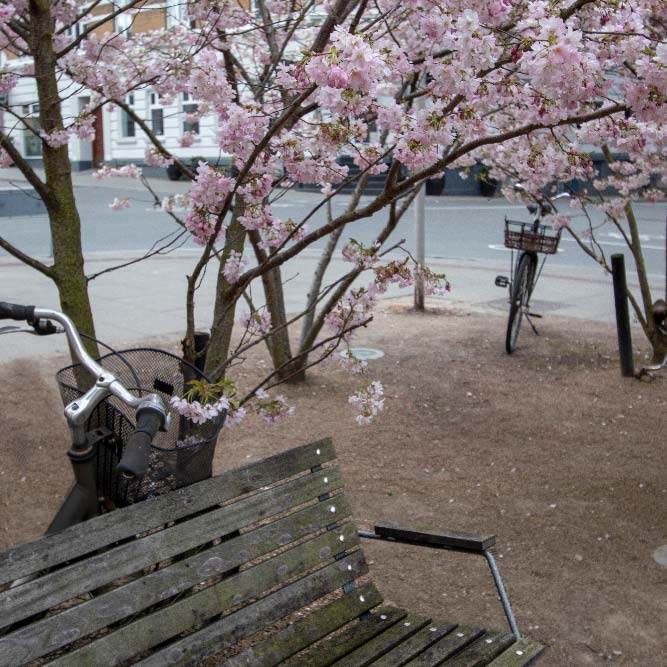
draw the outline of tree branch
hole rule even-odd
[[[12,244],[2,237],[0,237],[0,247],[2,248],[17,259],[46,276],[55,281],[55,273],[52,268],[21,251]]]
[[[18,151],[9,137],[4,132],[0,131],[0,145],[8,154],[26,179],[35,189],[47,207],[54,207],[56,204],[52,194],[45,183],[38,177],[36,172],[27,160]]]
[[[122,100],[114,99],[112,103],[124,110],[141,129],[163,157],[173,160],[175,165],[190,179],[194,179],[195,175],[190,168],[185,165],[182,161],[165,148],[164,144],[160,141],[144,120],[136,113],[132,107]]]

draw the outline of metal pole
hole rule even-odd
[[[512,632],[517,641],[522,639],[507,595],[497,565],[493,556],[488,550],[482,551],[486,559],[493,577],[496,588],[499,594],[504,611]]]
[[[416,259],[420,266],[424,266],[425,262],[425,191],[424,182],[418,186],[419,190],[415,199],[415,233]],[[424,299],[424,284],[422,279],[418,278],[415,282],[414,291],[414,304],[415,310],[423,312],[425,308]]]
[[[619,353],[621,366],[621,372],[624,377],[629,377],[634,376],[634,370],[631,335],[627,292],[626,275],[623,254],[615,254],[611,256],[612,264],[612,275],[613,279]]]
[[[418,187],[417,195],[414,201],[415,209],[415,234],[416,260],[420,266],[424,266],[425,262],[425,224],[424,220],[425,206],[425,182],[422,182]],[[425,311],[424,296],[424,284],[422,279],[416,279],[414,287],[414,307],[416,311],[421,312]],[[423,109],[425,104],[425,100],[424,96],[420,96],[414,99],[414,110],[418,111]]]

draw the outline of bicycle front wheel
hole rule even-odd
[[[515,350],[519,334],[524,313],[527,309],[531,291],[532,291],[532,283],[535,272],[536,261],[535,257],[527,253],[523,253],[518,262],[513,281],[511,294],[509,315],[506,336],[506,351],[509,355]]]

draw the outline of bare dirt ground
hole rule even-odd
[[[667,543],[666,376],[648,383],[620,377],[613,328],[550,316],[542,320],[539,339],[525,332],[513,357],[504,354],[504,314],[439,309],[415,316],[403,306],[389,304],[356,344],[382,349],[386,356],[371,363],[369,375],[384,382],[388,402],[380,420],[370,427],[357,427],[347,397],[361,382],[332,365],[311,371],[307,384],[285,388],[297,415],[273,428],[256,421],[244,429],[226,431],[217,447],[216,472],[325,436],[333,436],[359,525],[370,528],[376,520],[395,520],[416,525],[495,533],[499,537],[495,551],[522,632],[549,646],[541,664],[555,666],[613,664],[658,667],[667,661],[667,570],[654,562],[653,551]],[[35,538],[43,531],[71,480],[65,453],[67,435],[51,370],[58,367],[58,360],[49,359],[49,371],[38,372],[25,361],[1,367],[0,410],[3,435],[0,447],[0,549]],[[393,545],[365,544],[374,579],[388,601],[437,617],[504,627],[504,618],[483,558]],[[251,360],[241,381],[251,381],[268,363],[259,355]],[[11,342],[29,346],[28,338]]]

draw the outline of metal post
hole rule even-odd
[[[617,328],[621,372],[624,377],[634,376],[634,370],[627,290],[624,255],[619,253],[612,255],[612,270]]]
[[[417,195],[414,201],[415,209],[415,234],[416,260],[420,266],[424,266],[425,260],[425,180],[418,187]],[[414,287],[414,307],[416,311],[421,312],[425,311],[424,294],[424,284],[422,279],[416,279]],[[414,110],[417,111],[424,108],[425,99],[424,96],[417,96],[414,101]]]
[[[420,266],[424,266],[425,262],[425,189],[424,182],[418,186],[419,188],[415,201],[415,233],[416,259]],[[418,278],[415,282],[414,295],[414,304],[415,310],[423,312],[425,308],[424,299],[424,284],[422,279]]]

